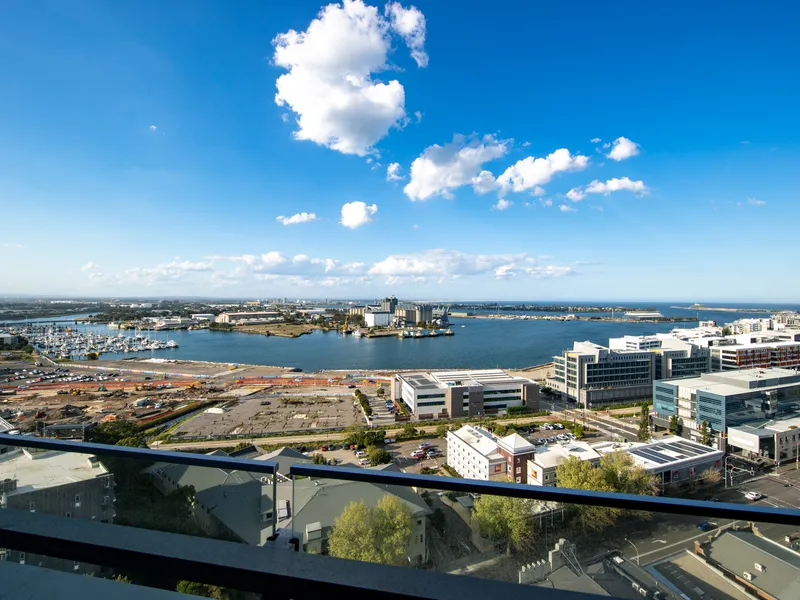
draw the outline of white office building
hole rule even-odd
[[[470,417],[501,413],[511,407],[526,406],[532,411],[539,411],[539,385],[530,379],[512,376],[499,369],[488,370],[397,373],[392,382],[392,399],[402,400],[420,420],[441,417],[456,418],[470,416]]]
[[[638,351],[661,347],[661,340],[655,336],[635,336],[627,335],[620,338],[609,338],[609,349],[614,350],[633,350]]]

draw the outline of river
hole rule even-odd
[[[102,354],[101,359],[137,358],[154,357],[218,362],[241,363],[299,367],[306,371],[328,369],[341,370],[415,369],[520,368],[551,361],[552,356],[571,346],[574,341],[590,341],[607,346],[609,337],[667,332],[676,327],[694,327],[697,323],[634,323],[575,321],[535,321],[451,318],[454,335],[429,339],[357,338],[338,333],[318,331],[295,339],[203,330],[179,330],[150,332],[162,340],[173,339],[180,344],[178,349],[130,354]],[[700,311],[700,320],[715,320],[720,324],[744,317],[763,317],[769,314],[717,311]],[[648,304],[668,316],[694,317],[696,312],[669,308],[670,304]],[[111,331],[104,325],[82,325],[78,327],[104,332]],[[85,315],[70,315],[76,318]]]

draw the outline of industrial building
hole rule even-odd
[[[516,406],[526,406],[532,411],[539,410],[539,385],[530,379],[512,376],[499,369],[492,370],[397,373],[392,380],[392,398],[397,401],[403,401],[420,420],[440,417],[445,418],[473,417],[504,412],[508,408]]]
[[[281,321],[283,318],[280,312],[272,311],[255,311],[251,312],[224,312],[219,314],[216,318],[216,322],[233,325],[244,324],[269,323]]]
[[[796,413],[800,407],[800,374],[793,370],[776,368],[769,368],[713,373],[705,373],[693,378],[657,381],[653,385],[654,410],[653,424],[658,427],[668,428],[671,416],[677,415],[685,436],[698,440],[701,423],[705,420],[715,431],[724,433],[730,427],[761,421]]]
[[[8,345],[8,347],[17,345],[19,342],[19,337],[15,335],[8,333],[0,333],[0,348]]]
[[[652,384],[654,377],[654,354],[648,350],[612,350],[606,347],[588,341],[575,342],[572,349],[554,357],[554,373],[547,381],[549,386],[562,394],[565,399],[575,401],[580,405],[588,407],[649,400],[652,394]]]
[[[470,425],[466,425],[457,430],[447,432],[447,464],[463,477],[482,480],[513,481],[517,483],[527,483],[527,463],[534,455],[535,449],[534,445],[515,433],[499,438],[482,428]]]
[[[0,507],[62,516],[66,518],[85,519],[108,523],[113,522],[115,497],[113,474],[94,456],[73,453],[50,451],[44,452],[25,449],[8,449],[0,458]],[[0,553],[0,559],[65,571],[75,571],[83,573],[93,573],[99,571],[98,567],[60,558],[3,549]]]
[[[373,310],[369,306],[364,314],[364,320],[367,327],[388,327],[392,318],[392,314],[387,311],[381,310]]]

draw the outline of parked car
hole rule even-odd
[[[357,387],[354,385],[348,385],[348,386],[349,389],[353,389]]]
[[[424,443],[420,443],[418,447],[423,450],[424,450],[431,447],[431,444],[427,442],[422,442]]]
[[[710,502],[719,502],[719,499],[715,497],[707,496],[702,500]]]
[[[698,530],[705,532],[710,531],[716,528],[715,524],[707,521],[703,521],[696,526]]]
[[[548,423],[547,423],[542,426],[543,431],[544,430],[550,430],[554,429],[553,425]]]
[[[745,497],[749,500],[753,501],[757,501],[763,498],[763,496],[760,492],[754,491],[750,491],[745,494]]]

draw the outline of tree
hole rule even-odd
[[[592,466],[589,461],[583,461],[573,455],[556,468],[557,486],[586,490],[625,493],[643,495],[655,495],[657,488],[655,476],[648,472],[641,466],[636,464],[629,454],[619,451],[603,455],[597,467]],[[583,505],[573,507],[577,512],[578,525],[583,529],[597,531],[613,525],[619,517],[629,513],[620,509]],[[648,517],[647,513],[640,511],[633,513],[641,517]]]
[[[100,355],[96,352],[91,352],[87,353],[86,358],[88,360],[98,360],[99,356]]]
[[[212,598],[220,600],[233,600],[237,598],[241,598],[242,594],[236,591],[221,587],[212,585],[189,581],[181,580],[176,587],[176,592],[204,597]]]
[[[709,446],[711,445],[712,435],[707,420],[703,420],[700,429],[701,443],[705,445]]]
[[[650,439],[649,418],[649,405],[645,403],[641,407],[641,417],[638,431],[637,436],[638,441],[644,442]]]
[[[328,464],[327,461],[323,455],[319,453],[315,453],[312,457],[312,464],[319,464],[324,465]]]
[[[441,424],[437,426],[436,433],[437,437],[442,438],[446,438],[447,433],[449,430],[449,426],[446,424]]]
[[[728,336],[732,335],[732,331],[730,327],[726,325],[722,330],[722,335],[724,336]]]
[[[147,444],[145,440],[144,436],[133,436],[120,439],[115,445],[133,447],[148,448]]]
[[[248,448],[252,446],[252,444],[248,442],[240,442],[234,447],[233,452],[235,452]]]
[[[573,434],[575,437],[575,439],[582,440],[585,436],[585,428],[583,424],[575,424],[572,429]]]
[[[671,415],[669,422],[669,427],[668,429],[671,434],[676,435],[680,435],[680,424],[677,415]]]
[[[384,388],[380,387],[379,387],[376,392],[376,395],[381,397],[385,395],[385,391]]]
[[[402,565],[408,562],[408,545],[411,540],[413,525],[412,513],[408,505],[394,495],[386,495],[381,498],[374,507],[368,507],[363,501],[351,502],[334,522],[333,529],[329,539],[329,555],[336,557],[393,565]]]
[[[719,483],[722,479],[722,475],[720,471],[716,469],[710,467],[701,472],[700,477],[701,481],[706,485],[710,487],[715,485]]]
[[[373,446],[367,448],[368,457],[372,465],[376,465],[387,464],[392,462],[392,458],[390,453],[384,449]]]
[[[481,535],[495,542],[506,541],[509,554],[513,550],[520,550],[530,547],[534,540],[535,526],[532,518],[535,501],[524,499],[496,496],[487,496],[483,495],[475,501],[472,519]]]

